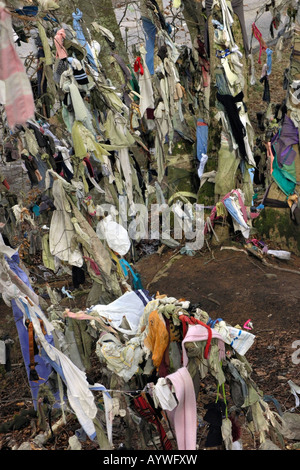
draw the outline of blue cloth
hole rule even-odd
[[[273,51],[269,48],[266,49],[267,59],[267,75],[270,75],[272,70],[272,57]]]
[[[40,209],[38,205],[36,204],[34,204],[33,208],[32,206],[32,211],[37,218],[40,214]]]
[[[142,23],[144,31],[146,43],[146,64],[148,68],[151,75],[155,74],[154,73],[154,54],[155,42],[156,34],[157,30],[155,25],[148,18],[144,17],[142,17]]]
[[[30,369],[29,366],[30,362],[29,345],[28,331],[23,321],[23,311],[19,308],[14,299],[12,299],[11,304],[14,318],[19,338],[21,350],[28,378],[32,396],[34,409],[37,409],[37,397],[40,386],[47,382],[48,378],[52,371],[52,368],[49,362],[44,359],[39,355],[35,355],[36,369],[38,375],[41,379],[39,381],[35,382],[29,380]],[[24,271],[19,267],[19,254],[17,253],[11,258],[6,257],[6,261],[11,269],[26,285],[32,289],[28,278]],[[45,335],[46,340],[51,344],[53,343],[53,336]],[[27,308],[24,310],[28,312]]]
[[[95,71],[99,71],[96,64],[90,47],[84,36],[80,22],[82,18],[83,15],[81,11],[77,8],[72,14],[73,20],[73,28],[76,33],[76,36],[79,43],[86,49],[87,53],[87,57],[89,62]]]
[[[36,6],[25,6],[21,9],[17,9],[15,10],[19,15],[30,16],[36,16],[38,12],[38,7]]]
[[[197,140],[197,158],[200,162],[203,154],[207,154],[207,150],[208,132],[208,127],[206,123],[201,119],[198,119],[197,122],[196,136]]]
[[[128,276],[128,271],[129,269],[131,273],[133,278],[133,284],[134,290],[143,289],[140,277],[141,276],[137,273],[135,273],[129,263],[124,259],[120,259],[120,264],[125,276]]]
[[[145,306],[151,301],[153,300],[151,296],[150,296],[148,291],[141,288],[134,291],[137,296],[138,296]]]
[[[38,13],[38,6],[34,6],[34,5],[32,6],[25,6],[21,9],[16,9],[15,12],[20,15],[23,16],[36,16]],[[48,14],[44,16],[43,19],[47,21],[53,21],[58,22],[56,19]]]
[[[237,222],[239,224],[245,227],[246,229],[247,225],[246,222],[244,220],[242,215],[232,204],[230,197],[226,198],[228,199],[224,199],[223,203],[230,214]]]

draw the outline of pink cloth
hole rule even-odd
[[[67,51],[66,50],[63,44],[66,36],[65,32],[63,28],[61,28],[56,34],[54,39],[54,43],[56,48],[56,58],[63,59],[68,57]]]
[[[94,260],[89,257],[85,256],[84,255],[84,259],[88,261],[89,261],[91,269],[93,270],[95,274],[101,276],[101,273],[98,266]]]
[[[102,318],[95,316],[89,315],[86,313],[82,311],[76,312],[72,312],[68,309],[66,309],[64,313],[65,316],[68,317],[72,318],[76,320],[94,320],[98,322],[105,330],[110,332],[115,335],[118,336],[116,330],[110,326],[105,324],[103,319]],[[103,330],[103,334],[105,333]]]
[[[81,320],[97,320],[97,317],[92,316],[87,314],[82,311],[76,312],[71,312],[70,310],[66,310],[64,315],[74,319]]]
[[[177,407],[172,411],[167,413],[170,421],[173,425],[175,432],[177,442],[178,450],[196,450],[197,424],[197,409],[194,385],[191,376],[186,367],[182,367],[174,373],[167,376],[166,379],[169,379],[172,383],[174,387],[176,396],[178,403]]]
[[[244,203],[239,192],[239,191],[234,189],[225,195],[221,200],[222,203],[233,193],[237,195],[238,197],[239,203],[243,217],[244,221],[247,223],[248,218],[247,213],[247,211]],[[217,217],[217,209],[215,205],[211,212],[209,217],[212,224]],[[204,234],[207,234],[209,228],[207,223],[206,221],[204,228]]]
[[[208,337],[208,331],[204,326],[200,325],[189,325],[188,331],[182,343],[183,361],[183,365],[186,367],[188,363],[188,358],[185,347],[185,343],[188,342],[203,341],[207,341]],[[219,356],[220,360],[225,359],[225,347],[224,340],[220,334],[212,328],[212,338],[217,338],[218,340],[219,352]]]
[[[16,51],[14,42],[11,15],[6,11],[2,2],[0,4],[0,80],[4,81],[5,95],[5,102],[4,104],[9,127],[12,128],[18,124],[24,125],[27,120],[34,117],[35,109],[34,100],[31,85],[23,64]]]
[[[232,192],[236,193],[238,196],[240,206],[243,217],[246,224],[248,219],[247,212],[246,208],[239,191],[237,190],[233,190]]]
[[[273,171],[273,166],[274,156],[272,151],[271,142],[267,142],[267,156],[270,160],[270,172],[272,175]]]

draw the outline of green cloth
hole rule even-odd
[[[42,238],[42,257],[44,266],[49,269],[53,271],[55,271],[55,265],[54,258],[50,251],[49,242],[49,233],[46,233]]]
[[[93,419],[93,421],[95,428],[97,437],[97,441],[101,450],[112,450],[112,448],[109,442],[106,434],[104,430],[100,421],[100,417],[99,416],[99,420],[97,416]]]
[[[87,322],[83,320],[77,320],[72,318],[68,318],[68,322],[69,326],[73,332],[78,351],[83,364],[86,370],[90,369],[91,365],[91,361],[90,359],[92,352],[92,344],[93,340],[87,330]]]
[[[106,161],[105,157],[109,155],[109,152],[103,146],[96,141],[94,136],[80,121],[75,121],[72,127],[72,137],[74,149],[76,157],[78,157],[82,159],[85,158],[88,152],[93,152],[95,156],[101,163],[105,163]],[[109,146],[110,150],[114,148]]]
[[[109,139],[112,145],[116,148],[115,145],[119,148],[126,148],[131,146],[135,144],[135,140],[126,127],[127,120],[123,117],[119,115],[114,114],[110,109],[107,113],[106,121],[104,125],[107,139]]]
[[[289,166],[285,165],[281,168],[279,168],[277,160],[277,156],[275,154],[273,162],[273,168],[272,177],[275,181],[281,190],[288,196],[294,193],[295,188],[296,184],[296,180],[295,161]]]
[[[236,174],[238,167],[240,163],[240,159],[236,157],[235,151],[230,151],[229,145],[227,140],[221,139],[221,145],[219,150],[218,159],[218,167],[215,179],[215,194],[219,195],[220,198],[224,197],[227,194],[232,190],[236,188]]]
[[[42,42],[44,52],[45,56],[43,59],[46,65],[52,65],[53,61],[53,58],[51,50],[46,33],[41,21],[37,21],[37,25],[39,33],[40,38]]]

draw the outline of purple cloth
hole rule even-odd
[[[292,146],[299,143],[299,133],[298,129],[294,124],[292,120],[286,115],[281,129],[274,137],[271,142],[274,150],[276,154],[277,160],[279,167],[282,167],[284,165],[290,165],[295,161],[296,153]]]

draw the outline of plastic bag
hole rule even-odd
[[[253,343],[256,337],[252,334],[243,330],[229,326],[228,329],[231,340],[231,345],[240,355],[244,356],[248,350],[249,350]]]
[[[282,259],[289,260],[291,256],[291,253],[287,251],[281,250],[268,250],[267,253],[268,255],[272,255],[278,258]]]
[[[99,222],[96,229],[97,236],[101,239],[105,239],[112,250],[122,256],[123,256],[129,251],[131,243],[127,230],[124,227],[113,220],[111,215],[109,215]]]

